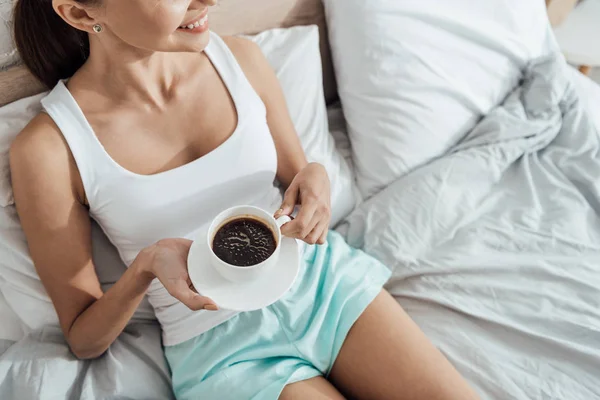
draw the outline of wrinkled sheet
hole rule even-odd
[[[173,399],[169,370],[161,346],[161,332],[151,307],[145,298],[125,330],[104,356],[95,361],[81,361],[76,359],[70,351],[58,324],[56,314],[39,281],[33,277],[35,273],[24,242],[14,207],[0,208],[0,223],[4,229],[0,232],[0,252],[3,256],[4,268],[3,273],[20,277],[11,281],[18,284],[0,286],[9,301],[8,305],[21,311],[21,340],[0,340],[0,400],[51,400],[148,399]],[[97,273],[104,291],[108,290],[126,270],[116,251],[96,223],[92,223],[93,257]],[[12,319],[0,319],[1,324],[11,323]],[[15,269],[6,268],[14,265]]]
[[[553,59],[539,60],[528,69],[523,85],[479,123],[476,128],[446,155],[400,179],[361,205],[340,228],[351,244],[362,248],[393,268],[393,277],[386,287],[433,341],[485,399],[531,399],[590,400],[600,398],[600,139],[597,124],[600,102],[585,105],[573,83],[574,77],[560,56]]]
[[[69,350],[61,330],[56,327],[47,327],[30,333],[23,339],[8,348],[0,358],[0,399],[30,400],[63,399],[68,400],[91,399],[173,399],[169,374],[160,344],[160,330],[158,325],[150,323],[129,324],[105,355],[95,361],[81,361],[76,359]]]

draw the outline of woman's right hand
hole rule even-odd
[[[141,270],[151,278],[158,278],[170,295],[174,297],[180,301],[193,311],[202,310],[208,310],[215,311],[219,309],[214,302],[209,298],[199,295],[194,289],[188,274],[187,265],[187,260],[192,241],[184,239],[163,239],[143,250],[139,255],[136,261],[140,263]]]

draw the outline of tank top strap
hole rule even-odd
[[[262,100],[255,91],[228,45],[224,41],[220,36],[211,31],[210,34],[210,42],[204,51],[220,76],[231,95],[238,112],[238,116],[242,117],[250,112],[255,112],[259,111],[266,113]]]
[[[93,130],[76,101],[71,94],[63,81],[59,81],[52,91],[41,101],[43,109],[53,120],[60,130],[68,145],[78,168],[87,198],[90,203],[97,190],[96,180],[99,173],[107,173],[106,164],[102,161],[105,159],[102,150]]]

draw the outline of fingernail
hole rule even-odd
[[[204,309],[212,311],[218,311],[218,307],[215,305],[209,304],[204,307]]]
[[[283,211],[283,209],[281,208],[277,210],[274,215],[277,216],[279,216]]]

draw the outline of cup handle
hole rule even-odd
[[[293,220],[292,219],[290,216],[286,215],[283,215],[276,219],[276,223],[278,226],[280,228],[287,223]]]

